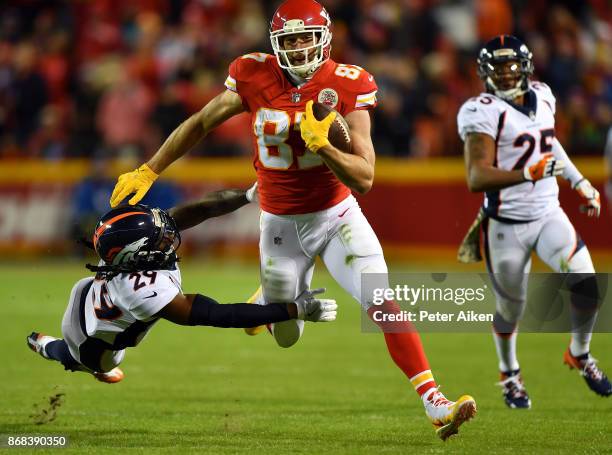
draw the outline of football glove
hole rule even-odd
[[[251,202],[259,202],[258,193],[258,182],[255,182],[246,192],[245,196],[248,201]]]
[[[301,136],[310,152],[316,153],[320,148],[330,144],[328,138],[329,129],[336,117],[336,113],[332,112],[326,116],[323,120],[319,121],[316,119],[313,113],[313,101],[311,100],[306,103],[306,112],[302,117],[300,124]]]
[[[132,193],[136,194],[128,201],[130,205],[137,204],[145,195],[158,176],[146,163],[135,170],[121,175],[120,176],[111,196],[110,203],[111,207],[116,207],[125,198]]]
[[[586,204],[582,204],[580,207],[581,212],[586,213],[590,217],[594,216],[599,218],[601,209],[600,195],[599,193],[586,178],[582,178],[573,188],[578,192],[580,196],[586,200]]]
[[[563,173],[565,166],[565,162],[554,157],[553,153],[545,153],[537,163],[523,169],[523,175],[526,181],[536,181],[545,178],[557,176]]]
[[[482,261],[482,256],[480,248],[480,227],[485,217],[485,214],[482,208],[479,211],[477,216],[470,227],[461,244],[458,251],[457,256],[458,261],[462,263],[473,263]]]
[[[330,299],[317,299],[313,297],[316,295],[325,292],[325,287],[313,290],[305,290],[296,298],[294,302],[296,305],[298,314],[297,319],[314,322],[328,322],[336,320],[337,308],[336,300]]]

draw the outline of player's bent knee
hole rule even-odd
[[[573,281],[569,286],[571,293],[571,303],[574,309],[587,313],[590,313],[598,309],[600,301],[599,289],[596,276],[593,274],[583,274],[573,274],[568,278]]]
[[[356,276],[355,289],[354,296],[366,313],[373,305],[372,297],[374,289],[384,289],[389,288],[388,275],[388,269],[385,261],[383,255],[376,255],[359,259],[363,262],[362,267],[360,267]]]
[[[300,338],[303,332],[304,326],[304,321],[300,320],[291,320],[272,324],[272,332],[276,342],[281,347],[288,348],[295,344]]]
[[[293,301],[297,295],[297,267],[295,262],[292,258],[286,257],[269,257],[264,259],[262,266],[262,286],[264,297],[267,302],[282,302]]]
[[[521,301],[513,300],[512,301],[501,298],[498,298],[496,307],[498,313],[507,323],[514,324],[520,320],[523,314],[525,307],[525,301]]]

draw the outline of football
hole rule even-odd
[[[316,119],[320,121],[322,120],[332,111],[336,112],[336,117],[329,130],[328,139],[333,146],[345,153],[351,153],[351,139],[349,126],[345,120],[337,111],[325,104],[317,102],[313,104],[313,113]]]

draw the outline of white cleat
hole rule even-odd
[[[436,430],[437,435],[444,441],[453,435],[458,433],[458,430],[461,425],[474,417],[476,413],[476,404],[474,398],[468,395],[463,395],[455,402],[450,401],[436,388],[424,394],[422,398],[427,416]]]
[[[37,353],[47,360],[53,360],[48,357],[45,350],[45,346],[50,342],[58,340],[58,338],[56,338],[42,334],[42,333],[33,332],[26,338],[28,346],[31,350]]]

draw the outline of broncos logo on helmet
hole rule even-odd
[[[168,269],[172,268],[177,261],[176,251],[180,245],[181,239],[180,234],[172,217],[164,211],[158,208],[150,208],[144,205],[119,206],[101,217],[94,232],[92,241],[94,249],[100,258],[104,261],[104,265],[96,266],[87,264],[87,268],[93,271],[106,273],[113,276],[118,273],[139,271]]]
[[[528,78],[534,73],[534,67],[532,59],[532,54],[526,45],[516,37],[509,35],[500,35],[488,41],[480,51],[477,61],[479,77],[485,82],[486,90],[507,101],[512,101],[528,91]]]

